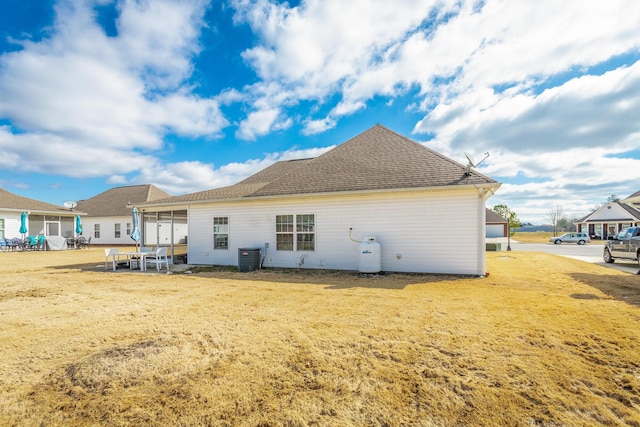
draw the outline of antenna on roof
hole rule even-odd
[[[478,166],[486,160],[489,156],[489,152],[486,152],[483,159],[476,163],[473,158],[471,154],[467,152],[464,152],[465,157],[467,158],[468,162],[466,169],[465,175],[469,176],[471,173],[471,168],[474,168]]]
[[[77,206],[77,202],[73,201],[68,201],[64,202],[63,206],[68,209],[71,210]]]

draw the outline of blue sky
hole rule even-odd
[[[315,0],[302,2],[173,0],[3,0],[0,11],[0,187],[23,196],[61,205],[64,201],[87,199],[114,186],[151,183],[175,195],[233,184],[276,161],[315,156],[379,123],[465,164],[465,151],[478,159],[491,154],[477,169],[504,184],[487,205],[508,204],[524,222],[545,223],[549,211],[559,206],[567,216],[582,216],[614,194],[625,198],[640,188],[640,1],[515,1]]]

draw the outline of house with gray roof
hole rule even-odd
[[[576,223],[578,232],[587,232],[592,239],[607,239],[615,235],[625,227],[636,226],[640,225],[640,190],[625,199],[613,201],[604,204],[589,214],[582,218]]]
[[[115,187],[105,191],[89,199],[78,201],[77,208],[88,214],[83,220],[83,237],[91,238],[91,244],[126,245],[132,245],[136,243],[129,237],[132,231],[132,210],[135,205],[169,197],[171,196],[154,185],[147,184],[129,186]]]
[[[154,201],[137,205],[144,218],[182,212],[188,217],[188,260],[190,264],[217,265],[238,265],[249,249],[260,251],[260,265],[267,267],[360,270],[368,255],[378,256],[379,271],[484,275],[486,271],[485,253],[486,201],[499,188],[500,183],[383,126],[377,125],[315,158],[279,162],[234,185]]]
[[[24,211],[27,215],[27,235],[53,237],[57,236],[66,237],[75,237],[75,215],[85,215],[80,209],[70,209],[52,204],[21,196],[0,188],[0,238],[20,238],[24,237],[20,232],[21,216]]]

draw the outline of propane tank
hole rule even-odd
[[[359,249],[359,273],[379,273],[381,270],[381,247],[374,236],[366,236],[360,243],[358,247]]]

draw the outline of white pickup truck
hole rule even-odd
[[[620,231],[612,240],[608,240],[604,248],[603,258],[606,263],[613,263],[617,259],[623,259],[636,261],[640,266],[640,227],[629,227]]]

